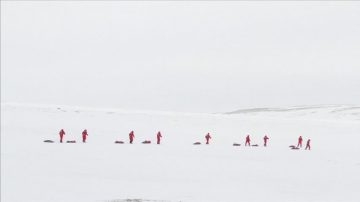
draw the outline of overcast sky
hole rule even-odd
[[[1,1],[1,102],[19,102],[137,109],[194,112],[212,112],[231,111],[241,108],[325,104],[360,104],[360,2],[260,2],[207,2],[203,1],[189,2],[170,1],[130,2],[92,2],[75,1],[65,2],[17,2]]]

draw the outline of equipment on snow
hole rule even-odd
[[[294,150],[298,150],[300,148],[295,146],[296,145],[290,145],[290,147],[289,145],[290,149]]]
[[[115,144],[124,144],[124,142],[122,141],[115,141]]]
[[[74,140],[70,140],[66,141],[66,143],[76,143],[76,141]]]

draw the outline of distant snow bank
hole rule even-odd
[[[282,117],[286,118],[297,117],[319,119],[339,119],[356,120],[360,120],[360,106],[354,105],[317,105],[315,106],[296,106],[292,107],[272,108],[258,108],[242,109],[230,112],[224,113],[230,115],[242,115],[246,114],[248,117],[249,115],[258,116],[259,115],[269,117]]]
[[[201,113],[179,112],[162,111],[140,110],[133,110],[117,108],[99,108],[79,106],[53,105],[35,104],[13,103],[1,103],[1,109],[14,109],[35,110],[53,112],[59,111],[60,112],[71,112],[75,113],[92,112],[101,112],[109,114],[136,114],[167,115],[172,115],[181,116],[192,115],[221,116],[225,115],[253,117],[276,118],[295,118],[306,119],[329,120],[360,120],[360,106],[356,105],[326,105],[304,106],[283,107],[271,108],[253,108],[241,109],[234,111],[223,113]]]
[[[189,115],[203,114],[205,113],[176,112],[166,111],[144,110],[127,109],[119,108],[106,108],[96,107],[80,106],[58,105],[43,104],[23,103],[1,103],[1,108],[4,109],[26,109],[31,110],[50,111],[73,112],[79,113],[82,112],[102,112],[112,114],[112,113],[117,114],[115,113],[122,114],[142,114],[165,115],[171,115],[175,114],[180,115]]]

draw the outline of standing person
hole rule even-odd
[[[160,144],[160,139],[161,141],[162,136],[160,132],[160,130],[157,134],[157,144]]]
[[[268,146],[267,145],[267,142],[269,138],[268,138],[266,134],[263,139],[264,139],[264,147]]]
[[[311,149],[310,145],[310,141],[312,140],[308,139],[307,141],[305,150],[308,150],[306,149],[310,150]]]
[[[62,128],[59,133],[60,139],[60,143],[64,142],[63,141],[63,137],[65,134],[64,130]]]
[[[206,140],[206,144],[209,144],[209,139],[210,141],[211,137],[209,133],[207,133],[206,137],[205,135]]]
[[[245,146],[248,146],[246,145],[250,146],[250,136],[248,134],[246,137],[246,141]]]
[[[131,131],[129,134],[130,144],[132,144],[135,136],[134,133],[134,131]]]
[[[82,133],[82,139],[83,143],[86,143],[86,141],[88,134],[86,128]]]
[[[298,139],[298,143],[297,147],[302,147],[302,142],[303,140],[301,135]]]

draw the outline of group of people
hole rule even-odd
[[[298,148],[302,148],[302,145],[303,139],[301,135],[298,139],[297,149]],[[312,140],[308,139],[306,143],[305,151],[306,150],[310,150],[311,149],[310,142]]]
[[[245,141],[245,146],[251,146],[250,141],[251,143],[250,136],[251,135],[247,135]],[[266,134],[263,138],[264,144],[263,143],[264,147],[266,147],[268,142],[269,138]]]
[[[247,135],[245,141],[245,146],[251,146],[250,141],[251,143],[250,136],[251,135]],[[207,143],[208,145],[211,138],[210,133],[207,133],[205,137],[206,141],[206,145]],[[267,141],[268,143],[269,138],[266,134],[263,138],[264,142],[264,147],[268,146],[267,145]]]
[[[135,138],[134,131],[131,131],[129,134],[129,143],[132,144],[133,144]],[[85,143],[88,135],[86,128],[82,133],[82,142]],[[245,146],[251,146],[251,142],[250,135],[247,135],[245,139]],[[61,142],[62,144],[65,133],[65,132],[62,128],[59,133],[60,137],[60,144]],[[157,142],[157,144],[160,144],[162,136],[161,132],[159,131],[156,136]],[[206,144],[209,144],[212,137],[211,137],[210,133],[207,133],[205,136]],[[303,139],[301,135],[298,139],[298,141],[297,148],[301,148],[302,146]],[[267,145],[269,138],[266,134],[263,138],[264,147],[267,147]],[[305,150],[309,150],[311,149],[310,142],[312,140],[308,139],[306,145]]]
[[[85,143],[86,143],[86,141],[88,134],[86,128],[82,133],[82,142]],[[63,141],[65,133],[64,129],[61,129],[59,133],[60,139],[60,143],[63,143]]]
[[[250,135],[247,135],[245,139],[245,146],[251,146],[251,142]],[[263,146],[266,147],[267,147],[268,142],[269,138],[266,134],[263,138]],[[301,135],[298,139],[298,143],[297,148],[302,148],[302,144],[303,140]],[[210,133],[207,133],[205,137],[206,143],[207,144],[209,144],[209,142],[211,138]],[[309,150],[311,149],[310,142],[312,140],[308,139],[306,145],[305,150]]]
[[[82,133],[82,142],[85,143],[86,143],[86,141],[88,134],[86,128]],[[135,131],[131,131],[129,134],[129,143],[132,144],[134,140],[135,137],[134,132]],[[59,133],[60,139],[60,143],[63,143],[63,141],[65,133],[64,129],[61,129]],[[162,136],[160,130],[157,134],[157,144],[161,144],[160,143]]]
[[[129,143],[132,144],[134,140],[135,137],[134,132],[135,131],[131,131],[129,134]],[[156,136],[157,140],[157,144],[160,144],[162,136],[160,131],[159,131]]]

